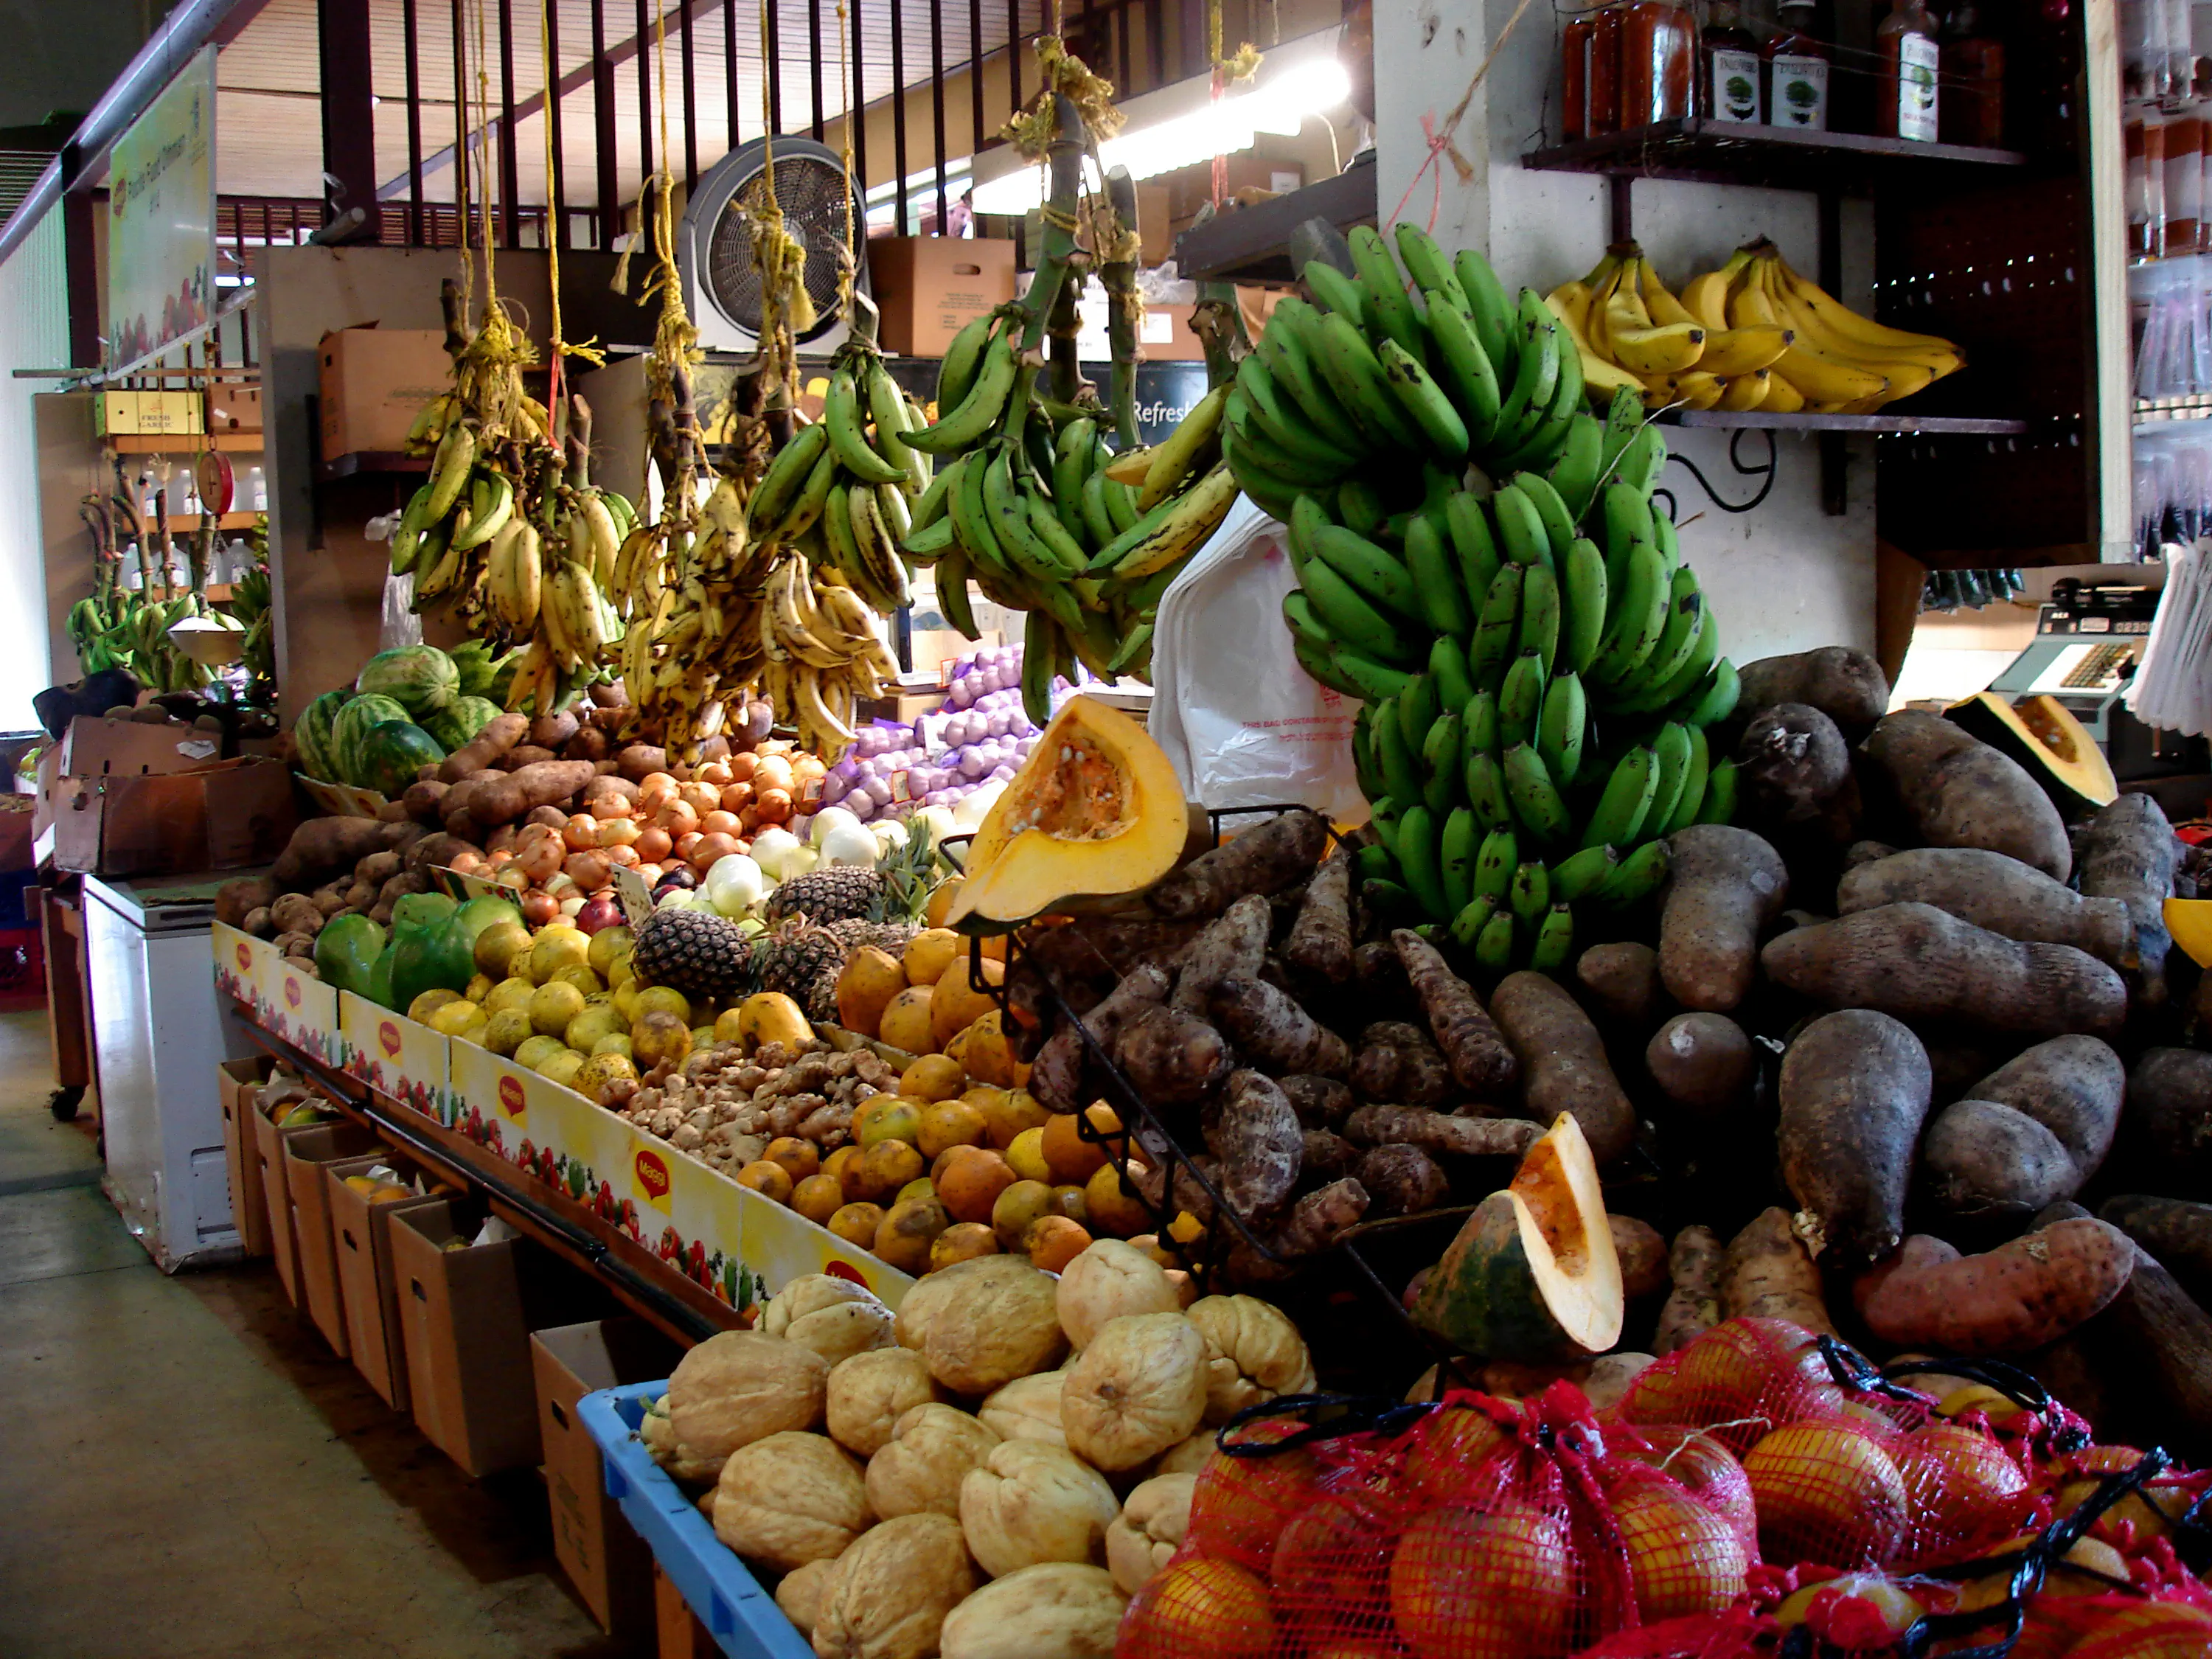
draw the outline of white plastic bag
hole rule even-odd
[[[1356,704],[1311,679],[1297,661],[1281,612],[1282,598],[1296,585],[1284,546],[1285,526],[1241,496],[1222,525],[1163,597],[1157,614],[1152,659],[1154,695],[1147,728],[1176,769],[1188,799],[1214,809],[1302,803],[1343,824],[1363,823],[1370,815],[1351,764],[1351,738]]]

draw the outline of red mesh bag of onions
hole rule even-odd
[[[1740,1459],[1756,1512],[1759,1549],[1765,1560],[1784,1567],[1805,1564],[1840,1571],[1959,1561],[2017,1533],[2034,1506],[2030,1481],[2036,1452],[2080,1431],[2075,1420],[2021,1377],[2014,1395],[1947,1372],[1942,1379],[1967,1391],[1956,1416],[1945,1416],[1936,1395],[1890,1379],[1847,1346],[1782,1320],[1742,1319],[1723,1322],[1638,1375],[1607,1416],[1614,1426],[1652,1437],[1667,1429],[1696,1429]],[[1990,1401],[2008,1407],[2008,1434],[1995,1432],[1984,1406]],[[1920,1360],[1919,1375],[1932,1375],[1942,1362]]]
[[[1756,1552],[1741,1471],[1716,1443],[1688,1449],[1691,1433],[1613,1434],[1601,1429],[1579,1389],[1561,1382],[1522,1406],[1456,1390],[1438,1404],[1367,1408],[1317,1428],[1278,1416],[1232,1424],[1198,1480],[1183,1547],[1130,1605],[1116,1649],[1121,1659],[1559,1659],[1613,1632],[1730,1607],[1743,1595]],[[1271,1403],[1299,1412],[1316,1410],[1310,1399]]]

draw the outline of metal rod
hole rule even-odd
[[[410,190],[408,216],[408,242],[416,245],[423,244],[422,145],[421,118],[421,92],[417,28],[417,0],[403,0],[402,18]]]
[[[948,209],[945,166],[946,133],[943,76],[944,72],[943,16],[945,0],[929,0],[933,64],[935,68],[929,82],[932,108],[936,205],[935,234],[947,234]]]
[[[621,216],[617,127],[615,69],[606,52],[604,0],[591,0],[591,65],[593,97],[594,154],[599,220],[596,240],[602,250],[611,251],[620,230]]]
[[[1020,0],[1006,0],[1007,42],[1010,102],[1010,115],[1018,114],[1022,109],[1020,46],[1022,36],[1020,16]]]
[[[469,100],[466,70],[467,46],[461,0],[451,0],[450,23],[454,85],[456,125],[453,153],[455,165],[455,202],[458,229],[466,212],[471,191],[471,158],[469,151]]]
[[[822,14],[821,0],[807,0],[811,101],[811,133],[817,142],[823,138],[824,131]]]
[[[905,84],[903,70],[902,21],[900,0],[890,0],[892,83],[890,100],[894,124],[895,198],[895,235],[904,236],[912,234],[908,217],[907,178],[908,155]]]
[[[739,80],[738,72],[734,0],[723,0],[721,13],[725,40],[723,57],[726,149],[734,150],[739,143]]]
[[[548,241],[551,246],[565,248],[570,245],[565,195],[565,159],[562,123],[562,97],[558,89],[561,76],[557,6],[548,5],[544,12],[548,58],[548,84],[545,89],[545,112],[550,128],[553,173],[548,181],[549,211],[552,221]]]
[[[639,48],[636,54],[641,183],[652,179],[655,170],[652,120],[652,56],[647,0],[635,0],[635,23]],[[640,204],[640,234],[645,229],[645,207],[642,194]]]
[[[972,134],[971,158],[984,148],[986,134],[983,85],[985,52],[984,48],[981,0],[969,0],[968,13],[970,39],[969,72]],[[970,198],[973,193],[971,173]]]
[[[775,0],[770,0],[765,12],[767,32],[760,44],[766,68],[769,92],[769,126],[771,136],[781,135],[784,131],[781,97],[781,63],[780,47],[781,24],[780,8]]]
[[[1164,10],[1165,0],[1146,0],[1146,28],[1149,71],[1148,88],[1159,87],[1166,82]]]
[[[867,103],[865,82],[864,35],[861,6],[854,0],[851,19],[852,40],[851,82],[845,116],[853,148],[854,179],[865,203],[868,180],[866,109]],[[863,224],[860,234],[865,240],[866,228]]]
[[[680,48],[680,73],[684,100],[683,129],[687,190],[696,184],[698,174],[698,148],[696,110],[696,96],[693,22],[688,8],[684,9]]]
[[[321,0],[316,14],[320,99],[321,170],[325,178],[326,222],[357,208],[365,214],[363,240],[374,240],[379,222],[374,138],[374,99],[371,77],[372,30],[368,0]]]
[[[502,240],[509,248],[518,246],[520,218],[519,155],[515,128],[515,105],[512,0],[499,0],[500,55],[502,112],[500,124],[499,154]]]

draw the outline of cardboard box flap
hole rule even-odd
[[[212,769],[222,765],[220,734],[175,724],[81,717],[72,721],[63,742],[60,769],[64,774],[82,777],[105,775],[169,775]]]

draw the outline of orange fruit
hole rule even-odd
[[[933,1176],[940,1198],[957,1221],[989,1222],[994,1206],[1000,1194],[1017,1180],[1013,1171],[998,1152],[978,1147],[963,1146],[950,1149]]]
[[[780,1164],[763,1159],[747,1164],[739,1170],[736,1178],[739,1184],[747,1187],[779,1203],[787,1203],[794,1189],[791,1174]]]
[[[862,1182],[861,1167],[866,1151],[854,1143],[834,1151],[823,1164],[822,1173],[837,1182],[848,1203],[865,1196],[860,1189]]]
[[[981,1111],[963,1100],[943,1100],[927,1108],[921,1115],[917,1143],[923,1156],[934,1160],[951,1146],[982,1145],[988,1137],[988,1125]]]
[[[834,1213],[827,1224],[830,1231],[848,1243],[872,1251],[886,1212],[878,1205],[869,1202],[855,1202],[844,1205]]]
[[[820,1224],[826,1224],[846,1201],[841,1185],[834,1175],[821,1173],[805,1178],[794,1185],[789,1200],[791,1206],[808,1219]]]
[[[1000,1252],[994,1229],[985,1224],[964,1222],[955,1224],[939,1234],[931,1245],[928,1267],[930,1271],[936,1271],[978,1256]]]
[[[1002,1151],[1010,1147],[1017,1136],[1024,1129],[1044,1127],[1052,1115],[1025,1090],[982,1087],[970,1090],[962,1098],[983,1111],[992,1146]]]
[[[970,982],[971,968],[976,970],[985,982],[994,987],[1003,982],[1004,970],[1000,964],[986,959],[974,965],[963,955],[948,963],[929,995],[929,1012],[934,1047],[941,1052],[954,1037],[997,1007],[989,993],[974,988]]]
[[[875,1255],[892,1267],[917,1276],[928,1270],[933,1242],[948,1226],[950,1218],[940,1203],[931,1198],[905,1200],[895,1205],[878,1225],[872,1245]]]
[[[918,1140],[923,1109],[922,1104],[897,1095],[880,1094],[869,1098],[855,1113],[852,1126],[853,1139],[865,1148],[889,1138],[912,1144]]]
[[[785,1136],[771,1140],[763,1154],[764,1160],[783,1166],[795,1184],[819,1172],[821,1166],[819,1150],[813,1142],[797,1137]]]
[[[1044,1183],[1035,1180],[1018,1180],[1002,1189],[994,1202],[990,1219],[1002,1247],[1010,1252],[1022,1249],[1027,1232],[1034,1222],[1053,1212],[1052,1189]]]
[[[924,1177],[927,1173],[922,1154],[913,1146],[901,1139],[883,1139],[868,1148],[862,1163],[862,1180],[872,1189],[871,1197],[894,1193],[911,1182]]]
[[[918,1057],[900,1077],[899,1092],[906,1097],[928,1103],[936,1103],[957,1097],[965,1085],[966,1075],[960,1063],[945,1056],[934,1054]]]
[[[1093,1173],[1085,1188],[1087,1224],[1106,1235],[1132,1239],[1152,1225],[1151,1214],[1139,1198],[1125,1188],[1121,1172],[1109,1163]],[[1143,1166],[1132,1164],[1133,1172]]]
[[[1055,1114],[1043,1124],[1042,1151],[1054,1182],[1079,1183],[1087,1182],[1098,1169],[1110,1161],[1106,1146],[1082,1139],[1078,1116],[1073,1114]],[[1123,1128],[1116,1115],[1103,1103],[1093,1103],[1083,1115],[1095,1133],[1118,1135]]]
[[[1047,1214],[1032,1224],[1024,1237],[1024,1247],[1034,1267],[1058,1273],[1093,1242],[1090,1234],[1079,1223],[1064,1215]]]

